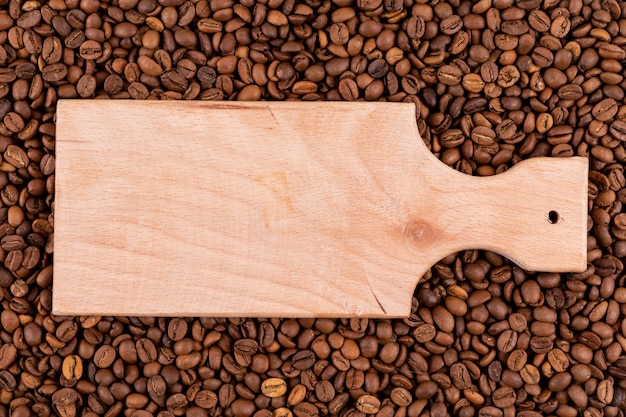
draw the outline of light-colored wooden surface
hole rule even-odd
[[[418,135],[413,104],[383,103],[271,103],[85,101],[61,101],[57,112],[55,234],[53,309],[54,314],[228,316],[343,316],[407,317],[414,288],[425,271],[445,255],[467,248],[485,249],[501,253],[526,269],[545,271],[583,271],[586,265],[587,161],[583,158],[537,158],[524,161],[503,174],[487,178],[470,177],[446,167],[429,152]],[[549,211],[558,212],[558,222],[549,222]]]

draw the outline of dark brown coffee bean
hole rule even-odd
[[[553,64],[554,58],[553,53],[547,48],[543,47],[538,47],[534,49],[531,57],[533,61],[538,67],[546,68]]]
[[[386,61],[380,58],[371,62],[368,66],[367,70],[370,75],[375,78],[381,78],[385,76],[389,70],[389,67]]]
[[[0,372],[0,388],[8,392],[11,392],[15,390],[17,386],[17,382],[14,376],[9,372],[5,370],[1,371]]]
[[[236,100],[243,101],[256,101],[260,100],[262,92],[260,88],[255,85],[250,85],[243,88],[239,94]]]
[[[204,18],[197,22],[197,27],[200,32],[207,33],[218,33],[222,31],[223,25],[222,23],[214,19],[210,18]]]
[[[437,72],[437,79],[443,84],[452,86],[460,84],[463,77],[463,73],[458,67],[451,65],[447,65],[440,68]]]
[[[517,349],[512,351],[507,359],[507,366],[511,371],[516,372],[520,372],[524,367],[526,365],[528,356],[525,350]]]
[[[610,124],[609,131],[612,137],[625,143],[626,139],[626,121],[620,120],[615,120]]]
[[[296,353],[292,358],[293,365],[295,369],[307,369],[312,367],[316,360],[314,352],[310,350],[304,350]]]
[[[50,175],[54,172],[55,164],[55,159],[53,155],[47,154],[41,158],[40,163],[40,169],[43,175]]]
[[[572,345],[570,352],[571,357],[579,363],[586,364],[591,363],[593,353],[589,347],[579,343],[575,343],[577,344]]]
[[[29,246],[24,250],[23,255],[21,266],[28,270],[34,269],[38,264],[40,260],[41,256],[41,252],[37,247],[33,246]]]
[[[453,383],[457,388],[462,390],[469,389],[472,384],[471,377],[465,365],[461,363],[456,363],[451,366],[450,371],[450,376]]]
[[[48,37],[43,41],[42,52],[42,57],[47,64],[53,64],[57,63],[61,60],[62,56],[63,45],[60,40],[56,37]]]
[[[542,337],[536,336],[531,338],[530,345],[531,349],[536,353],[547,353],[552,349],[553,345],[552,341],[547,337]]]
[[[67,74],[67,68],[64,64],[60,63],[56,63],[54,64],[48,65],[44,67],[42,72],[42,76],[45,81],[52,82],[57,82],[62,80]]]
[[[119,93],[123,87],[124,83],[122,78],[116,74],[110,74],[104,81],[104,90],[109,94],[113,95]]]
[[[578,66],[583,72],[593,67],[597,64],[599,60],[599,55],[594,49],[590,48],[584,50],[580,56],[578,62]]]
[[[24,13],[17,19],[17,25],[22,28],[27,29],[32,28],[39,25],[41,21],[42,16],[40,10],[31,10]]]
[[[6,251],[12,251],[25,249],[26,245],[22,236],[16,235],[8,235],[3,237],[1,241],[1,247]]]
[[[97,81],[95,77],[91,75],[83,75],[78,81],[76,86],[76,90],[79,96],[83,98],[88,98],[93,96],[96,89],[96,85]]]
[[[330,402],[335,396],[335,390],[332,384],[328,381],[321,381],[315,386],[315,390],[316,396],[319,401],[326,402]]]
[[[153,342],[149,339],[143,338],[145,339],[139,339],[136,343],[136,348],[137,354],[139,358],[142,362],[147,363],[151,362],[157,359],[157,350]]]

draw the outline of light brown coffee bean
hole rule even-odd
[[[298,404],[303,401],[306,395],[306,388],[303,384],[298,384],[292,388],[290,392],[288,397],[287,402],[290,406],[294,406]],[[335,400],[340,397],[335,397],[331,402]]]
[[[363,413],[368,414],[375,414],[380,411],[381,403],[379,399],[371,395],[361,395],[357,400],[355,405],[358,410]]]
[[[67,381],[73,381],[81,379],[83,372],[83,366],[82,359],[77,355],[71,355],[66,357],[63,361],[62,370],[63,375]]]
[[[617,114],[618,109],[617,102],[613,99],[609,98],[600,102],[593,107],[592,112],[593,117],[596,119],[604,122],[610,120]]]
[[[287,391],[287,386],[286,382],[282,379],[278,378],[270,378],[263,381],[261,387],[263,394],[271,398],[283,396]]]
[[[530,364],[526,364],[520,371],[520,375],[526,384],[534,385],[538,384],[541,380],[541,376],[539,370],[535,366]]]
[[[80,56],[84,59],[92,59],[94,60],[100,58],[102,55],[102,48],[99,42],[92,40],[87,40],[80,45],[79,52]]]
[[[404,388],[400,387],[395,387],[397,388],[393,388],[390,394],[390,398],[393,403],[399,406],[407,406],[411,404],[412,400],[412,396],[410,392]],[[429,395],[432,388],[429,383],[428,386],[424,385],[421,390],[415,392],[418,398],[423,395],[429,397],[433,395]]]
[[[17,168],[23,168],[27,166],[29,162],[29,158],[24,150],[17,146],[13,145],[9,145],[6,149],[3,155],[4,159],[8,162],[13,166]],[[4,117],[6,119],[8,115]],[[4,124],[6,125],[6,120]]]

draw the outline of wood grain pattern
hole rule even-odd
[[[505,173],[487,178],[470,177],[446,167],[430,153],[418,135],[412,103],[273,103],[85,101],[62,101],[57,110],[55,233],[53,308],[55,314],[226,316],[400,317],[409,315],[412,293],[421,276],[437,261],[451,253],[468,248],[487,249],[504,255],[526,269],[546,271],[583,271],[586,265],[587,160],[583,158],[539,158],[526,160]],[[548,212],[557,211],[559,220],[551,225]]]

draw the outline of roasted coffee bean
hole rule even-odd
[[[80,45],[79,52],[80,56],[85,59],[92,59],[94,60],[100,58],[102,55],[102,49],[101,44],[94,40],[87,40]]]
[[[453,383],[457,388],[463,390],[471,388],[472,382],[471,377],[466,366],[461,363],[454,363],[450,368],[450,376]]]
[[[304,350],[296,353],[292,358],[292,362],[295,369],[306,369],[311,368],[314,364],[316,360],[314,352],[310,350]]]
[[[343,78],[339,83],[338,89],[341,96],[344,100],[349,101],[353,101],[359,98],[359,90],[357,85],[354,80],[347,78]]]
[[[617,114],[618,108],[617,102],[611,98],[607,98],[594,106],[592,110],[592,114],[595,119],[605,122],[613,118]]]
[[[554,392],[562,391],[568,387],[571,381],[571,374],[564,372],[559,372],[550,378],[548,385],[549,389]]]
[[[48,37],[43,41],[42,50],[42,57],[45,63],[49,64],[53,64],[57,63],[61,60],[62,56],[63,46],[59,38],[55,37]]]
[[[397,387],[391,390],[390,397],[391,401],[395,404],[399,406],[406,406],[410,405],[412,401],[412,395],[405,388]],[[435,393],[431,391],[436,389],[436,384],[434,385],[426,383],[422,383],[417,388],[415,393],[418,398],[429,398]]]
[[[546,12],[542,10],[531,10],[528,15],[528,22],[530,26],[534,29],[539,32],[545,32],[549,31],[552,24],[550,18]]]
[[[7,343],[0,346],[0,370],[6,369],[14,362],[17,357],[17,350],[14,345],[10,343]]]
[[[3,370],[4,371],[0,371],[0,388],[8,392],[11,392],[15,390],[17,386],[17,382],[15,378],[9,371]]]
[[[437,72],[437,79],[442,83],[446,85],[452,86],[460,84],[463,77],[463,74],[462,70],[455,66],[451,65],[447,65],[440,68]]]
[[[9,145],[6,149],[3,155],[5,160],[15,167],[18,168],[24,168],[29,164],[29,159],[25,151],[19,147],[14,145]],[[10,114],[5,117],[5,125],[7,125],[7,118]],[[15,122],[13,121],[10,123],[15,124]]]
[[[78,380],[82,377],[83,373],[83,367],[82,360],[79,356],[75,355],[71,355],[66,357],[63,361],[62,368],[62,373],[66,380],[71,381]]]
[[[440,141],[441,145],[447,148],[454,148],[460,145],[464,142],[466,138],[462,130],[458,129],[451,129],[443,132],[440,137]],[[422,331],[426,331],[425,329]]]
[[[120,92],[123,87],[123,79],[119,75],[115,74],[110,74],[104,81],[104,90],[109,94],[114,95]]]
[[[512,330],[506,330],[502,332],[498,338],[497,343],[498,350],[505,352],[511,352],[515,347],[517,343],[518,338],[517,333]]]
[[[375,414],[380,411],[381,403],[379,399],[371,395],[362,395],[357,399],[356,404],[356,408],[361,412],[367,414]]]
[[[358,415],[460,417],[619,416],[626,410],[623,312],[626,299],[622,274],[626,247],[624,144],[626,140],[624,9],[617,0],[563,2],[523,0],[413,2],[392,0],[235,2],[231,0],[122,0],[105,4],[90,0],[40,3],[0,0],[0,255],[0,312],[0,415],[80,415],[193,416],[298,417]],[[538,156],[581,156],[589,159],[588,271],[573,274],[537,273],[520,269],[498,254],[470,249],[447,257],[432,268],[416,288],[411,316],[406,320],[99,317],[60,317],[51,315],[55,180],[55,111],[58,98],[117,99],[386,101],[413,103],[420,137],[440,160],[465,174],[485,176],[499,174],[526,158]]]
[[[535,366],[530,364],[526,364],[520,371],[520,375],[526,384],[535,385],[539,383],[541,379],[541,375],[539,371]]]
[[[194,400],[195,404],[202,408],[206,409],[210,409],[216,406],[218,402],[218,398],[216,394],[209,390],[201,390],[196,393]],[[159,395],[164,395],[166,386],[164,381],[162,385],[163,388],[162,391],[164,393]]]
[[[67,68],[64,64],[60,63],[54,63],[56,64],[46,65],[42,71],[42,76],[45,81],[52,82],[57,82],[62,80],[67,74]]]
[[[139,339],[136,343],[136,349],[138,357],[142,362],[147,363],[151,362],[157,359],[157,350],[153,342],[149,339],[143,338],[145,339]]]
[[[264,395],[271,398],[283,396],[287,391],[287,385],[283,379],[277,378],[269,378],[262,382],[261,389]]]
[[[169,322],[168,327],[168,334],[167,332],[169,338],[174,341],[178,341],[184,338],[187,332],[188,328],[187,322],[185,320],[178,318],[174,318]]]
[[[1,241],[1,247],[6,251],[11,251],[20,250],[26,247],[23,237],[18,235],[8,235],[3,237]]]
[[[95,365],[100,368],[106,368],[112,365],[116,357],[116,353],[113,347],[109,345],[103,345],[95,352],[93,360]]]
[[[513,388],[509,387],[502,387],[493,392],[492,397],[494,405],[499,408],[504,408],[514,405],[517,398],[516,394]]]
[[[389,67],[386,61],[380,58],[371,62],[368,67],[367,70],[370,75],[375,78],[381,78],[385,76],[389,70]]]
[[[79,78],[76,86],[76,90],[78,95],[82,98],[88,98],[93,96],[95,92],[97,84],[97,81],[95,77],[91,75],[84,75]]]

